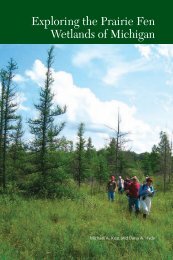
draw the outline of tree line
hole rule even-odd
[[[52,74],[52,68],[54,60],[54,49],[52,46],[48,51],[47,55],[45,81],[40,90],[38,103],[33,105],[37,114],[37,118],[30,118],[27,122],[33,137],[31,141],[26,144],[23,140],[24,133],[22,123],[22,118],[17,112],[18,105],[16,102],[16,95],[17,91],[13,80],[17,69],[17,63],[11,58],[6,67],[0,70],[0,174],[1,192],[6,191],[10,186],[29,195],[38,195],[51,197],[52,195],[59,196],[68,192],[68,183],[73,180],[80,187],[83,182],[90,183],[92,193],[96,184],[100,188],[102,184],[108,179],[110,175],[120,176],[130,176],[135,173],[139,176],[154,175],[159,176],[163,176],[163,189],[166,191],[167,184],[171,182],[172,168],[172,145],[166,132],[160,132],[160,141],[158,145],[154,145],[151,153],[147,153],[137,154],[129,150],[126,150],[124,144],[128,141],[126,137],[129,133],[123,133],[120,128],[121,119],[118,111],[117,127],[113,132],[113,136],[110,137],[109,144],[100,150],[96,150],[92,143],[92,138],[85,139],[85,124],[80,122],[77,133],[77,141],[75,144],[70,140],[65,137],[59,137],[66,123],[59,120],[59,124],[54,123],[56,119],[67,111],[67,106],[62,107],[54,104],[53,99],[54,95],[52,92],[51,87],[54,81]]]

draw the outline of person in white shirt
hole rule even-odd
[[[141,210],[143,214],[143,218],[146,218],[148,214],[149,215],[151,208],[151,202],[152,198],[154,195],[154,189],[152,185],[152,181],[153,182],[151,178],[150,177],[146,178],[146,183],[142,185],[141,186],[139,191],[140,201],[140,212]]]

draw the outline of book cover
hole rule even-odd
[[[0,20],[1,27],[0,46],[0,197],[1,204],[0,221],[0,259],[146,259],[150,257],[154,259],[172,259],[172,243],[173,233],[171,228],[172,216],[172,181],[173,166],[172,150],[173,70],[173,36],[171,32],[173,23],[171,1],[161,3],[132,1],[126,2],[110,1],[104,2],[76,1],[62,3],[55,1],[43,3],[39,1],[3,3]]]

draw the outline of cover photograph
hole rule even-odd
[[[173,38],[169,32],[172,22],[169,14],[161,16],[161,10],[156,10],[154,5],[149,8],[143,4],[144,10],[138,7],[136,11],[125,8],[110,1],[111,5],[95,5],[91,10],[91,5],[78,3],[78,11],[70,3],[68,10],[63,5],[56,11],[53,5],[41,10],[37,4],[34,10],[30,4],[25,13],[21,12],[20,17],[11,11],[14,5],[15,9],[19,6],[12,3],[8,21],[3,14],[0,20],[2,26],[0,42],[0,201],[1,205],[0,218],[0,259],[149,259],[172,259],[173,255],[172,241],[173,237],[172,225],[173,209],[172,193],[173,189],[173,126],[172,122],[173,106]]]

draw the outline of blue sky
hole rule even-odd
[[[161,130],[167,131],[170,137],[173,130],[173,123],[172,119],[173,111],[173,45],[134,45],[130,44],[118,45],[75,45],[68,44],[64,45],[55,45],[55,61],[53,67],[53,75],[55,80],[52,89],[55,94],[54,102],[61,105],[67,105],[68,109],[66,115],[62,118],[56,120],[66,120],[66,127],[61,134],[74,141],[76,140],[76,133],[80,122],[84,122],[86,127],[85,136],[87,139],[90,135],[96,148],[101,148],[108,143],[110,137],[114,136],[113,132],[110,128],[116,129],[117,121],[117,111],[120,110],[121,120],[121,130],[130,133],[128,139],[132,140],[129,144],[132,150],[139,152],[150,151],[153,145],[159,143],[159,134]],[[45,75],[45,63],[47,56],[47,51],[51,45],[27,44],[21,45],[9,44],[7,45],[0,45],[0,68],[4,68],[11,57],[18,63],[18,69],[16,72],[15,81],[17,88],[17,99],[19,103],[19,108],[18,113],[22,114],[24,126],[26,131],[26,139],[30,138],[27,128],[26,122],[28,118],[37,116],[33,104],[38,102],[40,87],[43,83]]]

